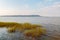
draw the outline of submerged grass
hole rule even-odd
[[[22,23],[10,22],[0,22],[0,27],[5,27],[9,30],[7,31],[11,33],[16,31],[17,30],[21,32],[23,32],[26,37],[30,37],[31,35],[32,38],[41,36],[41,35],[46,33],[46,30],[44,28],[43,29],[41,25],[28,23]]]

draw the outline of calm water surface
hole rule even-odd
[[[46,35],[41,37],[41,40],[55,40],[55,39],[59,40],[60,39],[60,35],[59,37],[60,33],[60,18],[58,17],[53,18],[55,17],[51,18],[53,17],[48,18],[50,17],[0,17],[0,21],[3,22],[16,22],[20,23],[29,22],[33,24],[40,24],[45,28],[47,29],[47,34]],[[0,40],[19,40],[23,38],[24,38],[22,33],[17,32],[15,33],[10,34],[8,33],[6,28],[0,28]],[[58,36],[59,38],[57,38]],[[55,38],[55,36],[56,36],[56,37]]]

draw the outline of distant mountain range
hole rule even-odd
[[[0,17],[40,17],[40,15],[3,15],[1,16]]]

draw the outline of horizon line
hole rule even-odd
[[[0,17],[40,17],[40,15],[0,15]]]

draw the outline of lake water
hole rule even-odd
[[[55,39],[59,40],[60,38],[60,17],[0,17],[0,22],[16,22],[21,23],[28,22],[34,24],[40,24],[45,28],[47,29],[47,34],[41,37],[41,40],[57,40]],[[20,38],[23,38],[23,34],[18,32],[10,34],[8,33],[6,28],[0,28],[0,40],[20,40]],[[19,35],[20,35],[20,36],[19,37]]]

